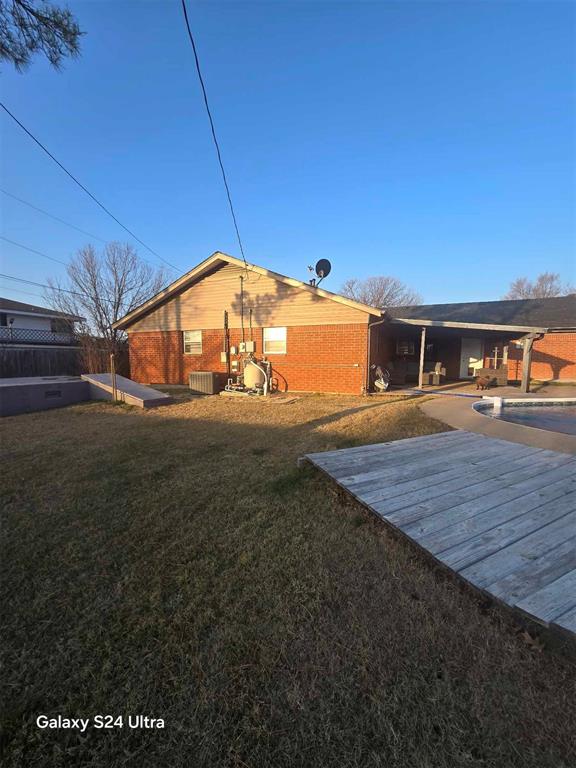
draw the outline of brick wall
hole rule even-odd
[[[287,353],[283,355],[267,355],[273,366],[273,374],[281,391],[309,391],[360,394],[365,380],[367,336],[367,324],[340,324],[317,326],[295,326],[287,328]],[[226,372],[226,365],[219,360],[224,347],[223,329],[203,330],[203,355],[183,355],[182,333],[178,331],[129,332],[130,365],[132,378],[141,383],[187,384],[190,371],[201,370]],[[262,356],[262,328],[254,328],[253,333],[258,357]],[[241,340],[241,330],[230,329],[230,346],[237,346]],[[245,339],[250,339],[249,330],[245,329]]]
[[[532,354],[531,377],[538,380],[576,380],[576,333],[551,333],[546,335],[540,340],[535,341]],[[522,349],[511,343],[509,347],[508,363],[509,369],[509,380],[521,380],[522,372]]]

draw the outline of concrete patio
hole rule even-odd
[[[462,429],[538,448],[556,450],[576,454],[576,438],[572,435],[532,428],[490,418],[474,410],[473,404],[487,397],[500,397],[508,399],[576,398],[576,384],[552,384],[532,381],[530,393],[523,393],[518,386],[501,386],[482,391],[476,389],[475,381],[459,381],[436,386],[430,384],[416,390],[413,386],[394,387],[392,391],[419,396],[434,396],[424,399],[419,406],[426,414],[456,429]]]

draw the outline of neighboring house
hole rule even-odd
[[[33,305],[0,297],[0,378],[9,378],[27,376],[75,375],[80,372],[81,367],[78,342],[75,332],[75,324],[81,322],[84,318]]]
[[[472,378],[481,366],[500,367],[505,360],[514,378],[529,373],[533,344],[536,377],[555,379],[576,379],[576,359],[574,298],[511,302],[423,306],[384,311],[254,265],[245,266],[242,260],[217,252],[114,324],[128,333],[132,379],[144,383],[186,384],[192,371],[214,371],[233,375],[239,369],[240,343],[252,342],[256,356],[265,356],[271,363],[280,390],[359,393],[370,387],[370,364],[378,364],[408,371],[407,379],[424,383],[424,372],[442,367],[446,379]],[[548,368],[540,370],[541,356],[547,357]],[[514,345],[521,339],[522,352]]]
[[[16,301],[10,299],[0,298],[0,344],[22,345],[61,346],[74,346],[77,342],[74,331],[75,323],[83,320],[83,318],[42,307]]]

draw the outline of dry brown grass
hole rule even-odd
[[[529,645],[509,621],[440,574],[315,471],[295,469],[296,457],[307,452],[422,434],[445,428],[420,413],[415,400],[306,396],[289,405],[206,397],[148,412],[96,403],[3,420],[3,611],[5,695],[3,737],[6,766],[84,766],[289,768],[296,766],[442,768],[567,767],[575,764],[574,668],[564,657]],[[71,733],[38,731],[34,719],[39,713],[77,716],[138,713],[165,718],[166,730]]]

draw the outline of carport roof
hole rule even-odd
[[[479,326],[508,328],[522,330],[564,330],[576,327],[576,294],[571,294],[567,296],[550,298],[424,305],[405,307],[395,307],[387,310],[387,314],[397,322],[405,321],[410,324],[439,325],[447,327]]]

